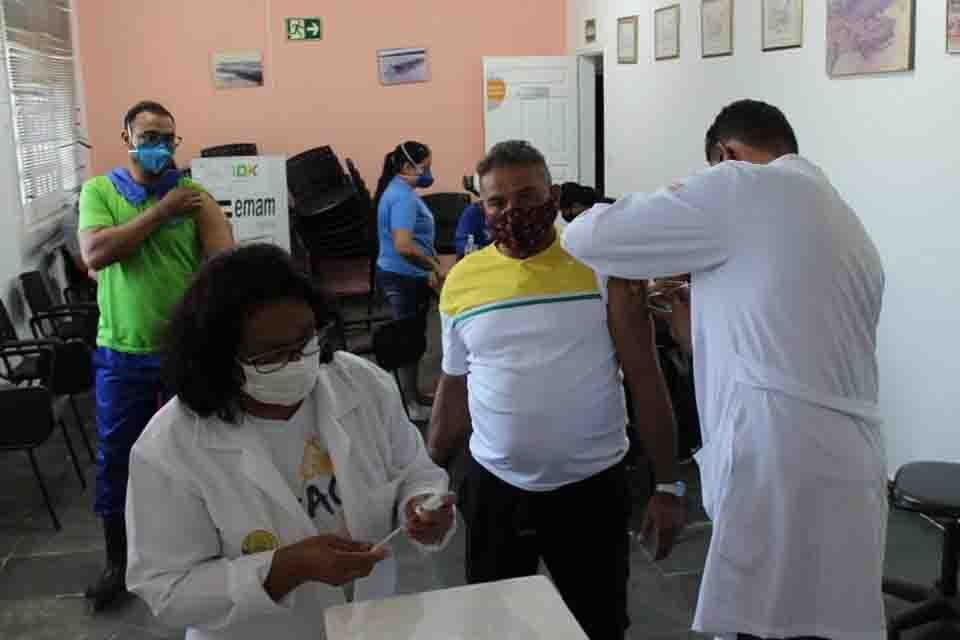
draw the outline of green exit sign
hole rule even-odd
[[[306,18],[287,18],[285,22],[286,26],[287,39],[291,41],[299,41],[320,40],[322,37],[322,22],[320,17],[308,17]]]

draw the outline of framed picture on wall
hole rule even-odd
[[[908,71],[914,69],[915,31],[915,0],[885,0],[881,2],[827,2],[826,70],[830,77],[851,76],[869,74]]]
[[[664,60],[680,58],[680,21],[681,9],[679,3],[655,10],[654,15],[654,54],[655,60]]]
[[[584,38],[586,44],[592,44],[596,42],[597,36],[597,30],[596,19],[586,19],[584,27]]]
[[[618,18],[618,64],[636,64],[638,61],[638,18],[636,16]]]
[[[762,51],[769,51],[796,48],[803,46],[804,20],[804,0],[763,0],[762,9]]]
[[[394,48],[377,51],[380,81],[382,85],[387,86],[404,84],[428,82],[430,78],[430,71],[427,50],[422,48]]]
[[[947,13],[947,52],[953,54],[960,54],[960,0],[948,0]]]
[[[242,51],[238,52],[217,52],[212,55],[213,80],[215,88],[220,89],[255,88],[263,86],[264,82],[263,65],[263,59],[261,51]]]
[[[703,58],[729,56],[733,54],[733,20],[734,0],[701,0],[701,46]]]

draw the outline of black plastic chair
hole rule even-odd
[[[890,640],[899,640],[902,632],[928,623],[942,621],[957,621],[960,617],[960,600],[958,596],[958,558],[960,554],[960,463],[923,461],[906,464],[897,471],[890,493],[892,505],[896,508],[922,514],[940,523],[944,527],[940,577],[932,588],[892,578],[884,578],[883,592],[918,605],[892,617],[888,621],[888,636]]]
[[[19,385],[40,378],[41,374],[39,359],[34,356],[15,358],[6,358],[0,351],[0,379],[14,385]],[[0,345],[21,342],[16,329],[2,300],[0,300]]]
[[[355,188],[330,146],[324,146],[305,151],[287,160],[287,178],[288,188],[294,200],[294,210],[298,216],[309,217],[321,214],[345,202],[354,194]]]
[[[256,144],[252,143],[233,143],[218,146],[208,147],[201,150],[201,157],[205,158],[218,157],[258,156],[258,148]]]
[[[63,296],[68,305],[82,305],[97,304],[97,283],[86,274],[81,272],[74,263],[73,259],[66,247],[61,246],[58,250],[63,263],[68,284],[64,289]]]
[[[434,215],[435,229],[435,247],[439,254],[456,254],[455,241],[456,229],[460,216],[466,207],[470,205],[471,201],[469,194],[465,193],[446,192],[429,194],[423,197],[424,202]]]
[[[31,313],[31,328],[36,338],[82,339],[94,349],[96,341],[97,327],[99,319],[99,310],[96,303],[63,304],[54,297],[53,288],[41,272],[36,270],[20,274],[19,279],[23,294]]]
[[[49,384],[52,392],[58,397],[64,396],[68,399],[85,447],[92,463],[95,459],[91,442],[85,430],[75,397],[92,389],[95,384],[95,374],[92,359],[92,353],[88,345],[80,340],[63,341],[58,339],[48,339],[28,341],[20,340],[15,328],[5,307],[0,300],[0,346],[22,346],[41,345],[53,347],[56,351],[58,365]],[[46,375],[41,358],[35,355],[10,356],[0,349],[0,378],[10,384],[18,386],[34,383],[43,383]]]
[[[42,377],[33,386],[6,386],[0,389],[0,415],[4,415],[4,428],[0,430],[0,451],[26,451],[55,528],[59,531],[61,526],[33,451],[48,441],[56,425],[53,407],[54,398],[49,385],[55,375],[56,367],[56,348],[45,341],[26,341],[0,345],[0,351],[4,358],[36,358],[40,363]],[[82,488],[86,490],[86,482],[75,451],[65,425],[61,420],[60,426],[72,462]]]
[[[426,338],[423,332],[423,318],[410,317],[385,323],[374,330],[372,339],[374,357],[380,367],[392,373],[397,384],[408,418],[410,418],[408,403],[399,376],[399,369],[413,364],[419,361],[425,353],[427,347]],[[410,419],[419,426],[425,425],[427,421]]]

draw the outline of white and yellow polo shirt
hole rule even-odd
[[[606,306],[594,272],[567,254],[556,240],[546,251],[521,261],[504,255],[493,245],[467,256],[452,269],[443,287],[440,303],[443,339],[443,371],[449,375],[468,375],[469,406],[473,427],[469,450],[480,464],[507,483],[529,491],[545,491],[588,478],[620,462],[627,450],[625,407],[619,369],[607,327]]]

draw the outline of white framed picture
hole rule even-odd
[[[635,16],[618,18],[618,64],[636,64],[638,61],[638,18]]]
[[[734,0],[701,0],[701,49],[703,58],[729,56],[733,54],[733,20]]]
[[[953,54],[960,54],[960,0],[948,0],[947,11],[947,52]]]
[[[763,0],[762,9],[762,51],[770,51],[802,47],[804,30],[804,0]]]
[[[654,54],[655,60],[664,60],[680,58],[680,22],[681,8],[679,4],[674,4],[654,11]]]

